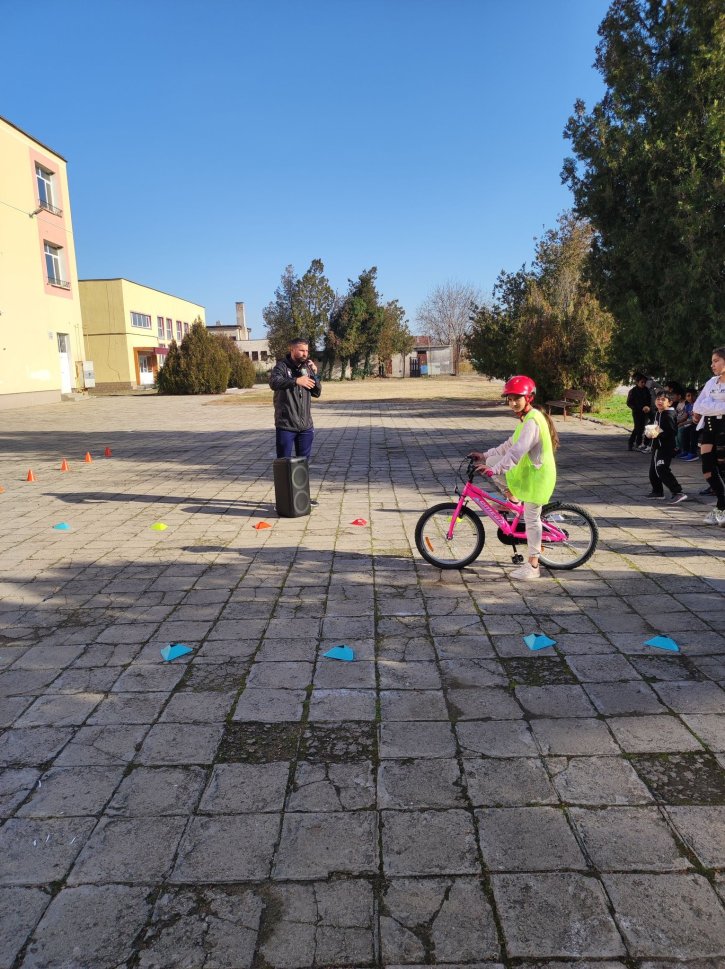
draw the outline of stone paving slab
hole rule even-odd
[[[560,419],[559,495],[588,506],[600,523],[601,546],[585,567],[518,588],[510,579],[510,553],[489,527],[482,557],[463,572],[439,572],[420,560],[413,539],[421,510],[451,495],[461,454],[511,434],[511,417],[501,407],[480,406],[473,379],[469,399],[426,399],[422,382],[404,382],[400,400],[375,401],[373,383],[358,400],[317,404],[311,486],[318,504],[309,517],[283,520],[273,511],[271,405],[228,404],[228,398],[107,398],[13,412],[2,436],[0,563],[0,965],[9,969],[243,969],[376,969],[435,965],[473,969],[719,969],[725,962],[725,597],[724,533],[701,522],[712,502],[696,499],[668,509],[648,505],[647,459],[627,452],[624,430]],[[644,643],[653,634],[673,635],[682,651],[664,656]],[[557,645],[533,655],[522,640],[530,632],[546,632]],[[165,664],[158,651],[169,642],[184,642],[193,653]],[[355,649],[355,663],[334,662],[322,654],[342,642]],[[680,470],[689,495],[700,490],[699,470],[688,465]],[[87,449],[99,459],[78,464]],[[59,475],[62,456],[74,470]]]

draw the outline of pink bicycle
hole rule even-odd
[[[523,504],[487,493],[472,483],[475,472],[475,462],[469,459],[463,491],[455,490],[460,499],[433,506],[422,515],[416,526],[415,537],[417,548],[425,560],[440,569],[463,569],[479,556],[485,544],[485,531],[480,517],[466,504],[471,499],[497,527],[497,537],[501,543],[512,546],[514,563],[523,562],[523,556],[516,551],[517,545],[526,544],[526,533],[523,518]],[[542,508],[542,544],[540,563],[553,570],[571,570],[583,564],[593,555],[598,543],[598,528],[595,521],[586,510],[573,503],[553,502]],[[463,480],[463,461],[458,471]]]

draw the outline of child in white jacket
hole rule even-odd
[[[725,483],[717,464],[717,448],[725,448],[725,347],[718,347],[712,351],[711,368],[714,375],[704,386],[693,406],[693,418],[698,420],[697,429],[703,432],[701,448],[703,476],[716,495],[716,507],[704,520],[706,524],[714,524],[725,528]]]

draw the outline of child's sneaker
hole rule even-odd
[[[526,581],[540,578],[540,568],[532,566],[530,562],[526,562],[510,572],[511,578]]]
[[[722,525],[725,521],[725,513],[716,508],[709,512],[708,514],[703,520],[705,524],[714,525]]]
[[[716,509],[716,515],[717,519],[716,523],[721,527],[725,527],[725,509],[720,510]]]
[[[681,493],[676,493],[671,496],[670,500],[670,504],[676,504],[687,500],[687,494],[680,492]]]

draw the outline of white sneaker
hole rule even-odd
[[[721,527],[725,527],[725,509],[721,510],[715,509],[716,517],[716,523]]]
[[[522,580],[526,581],[540,578],[540,571],[539,567],[533,567],[528,561],[519,566],[510,573],[511,577],[518,580]]]
[[[707,516],[703,520],[704,523],[710,525],[716,525],[720,524],[718,517],[718,510],[715,508],[707,514]]]

